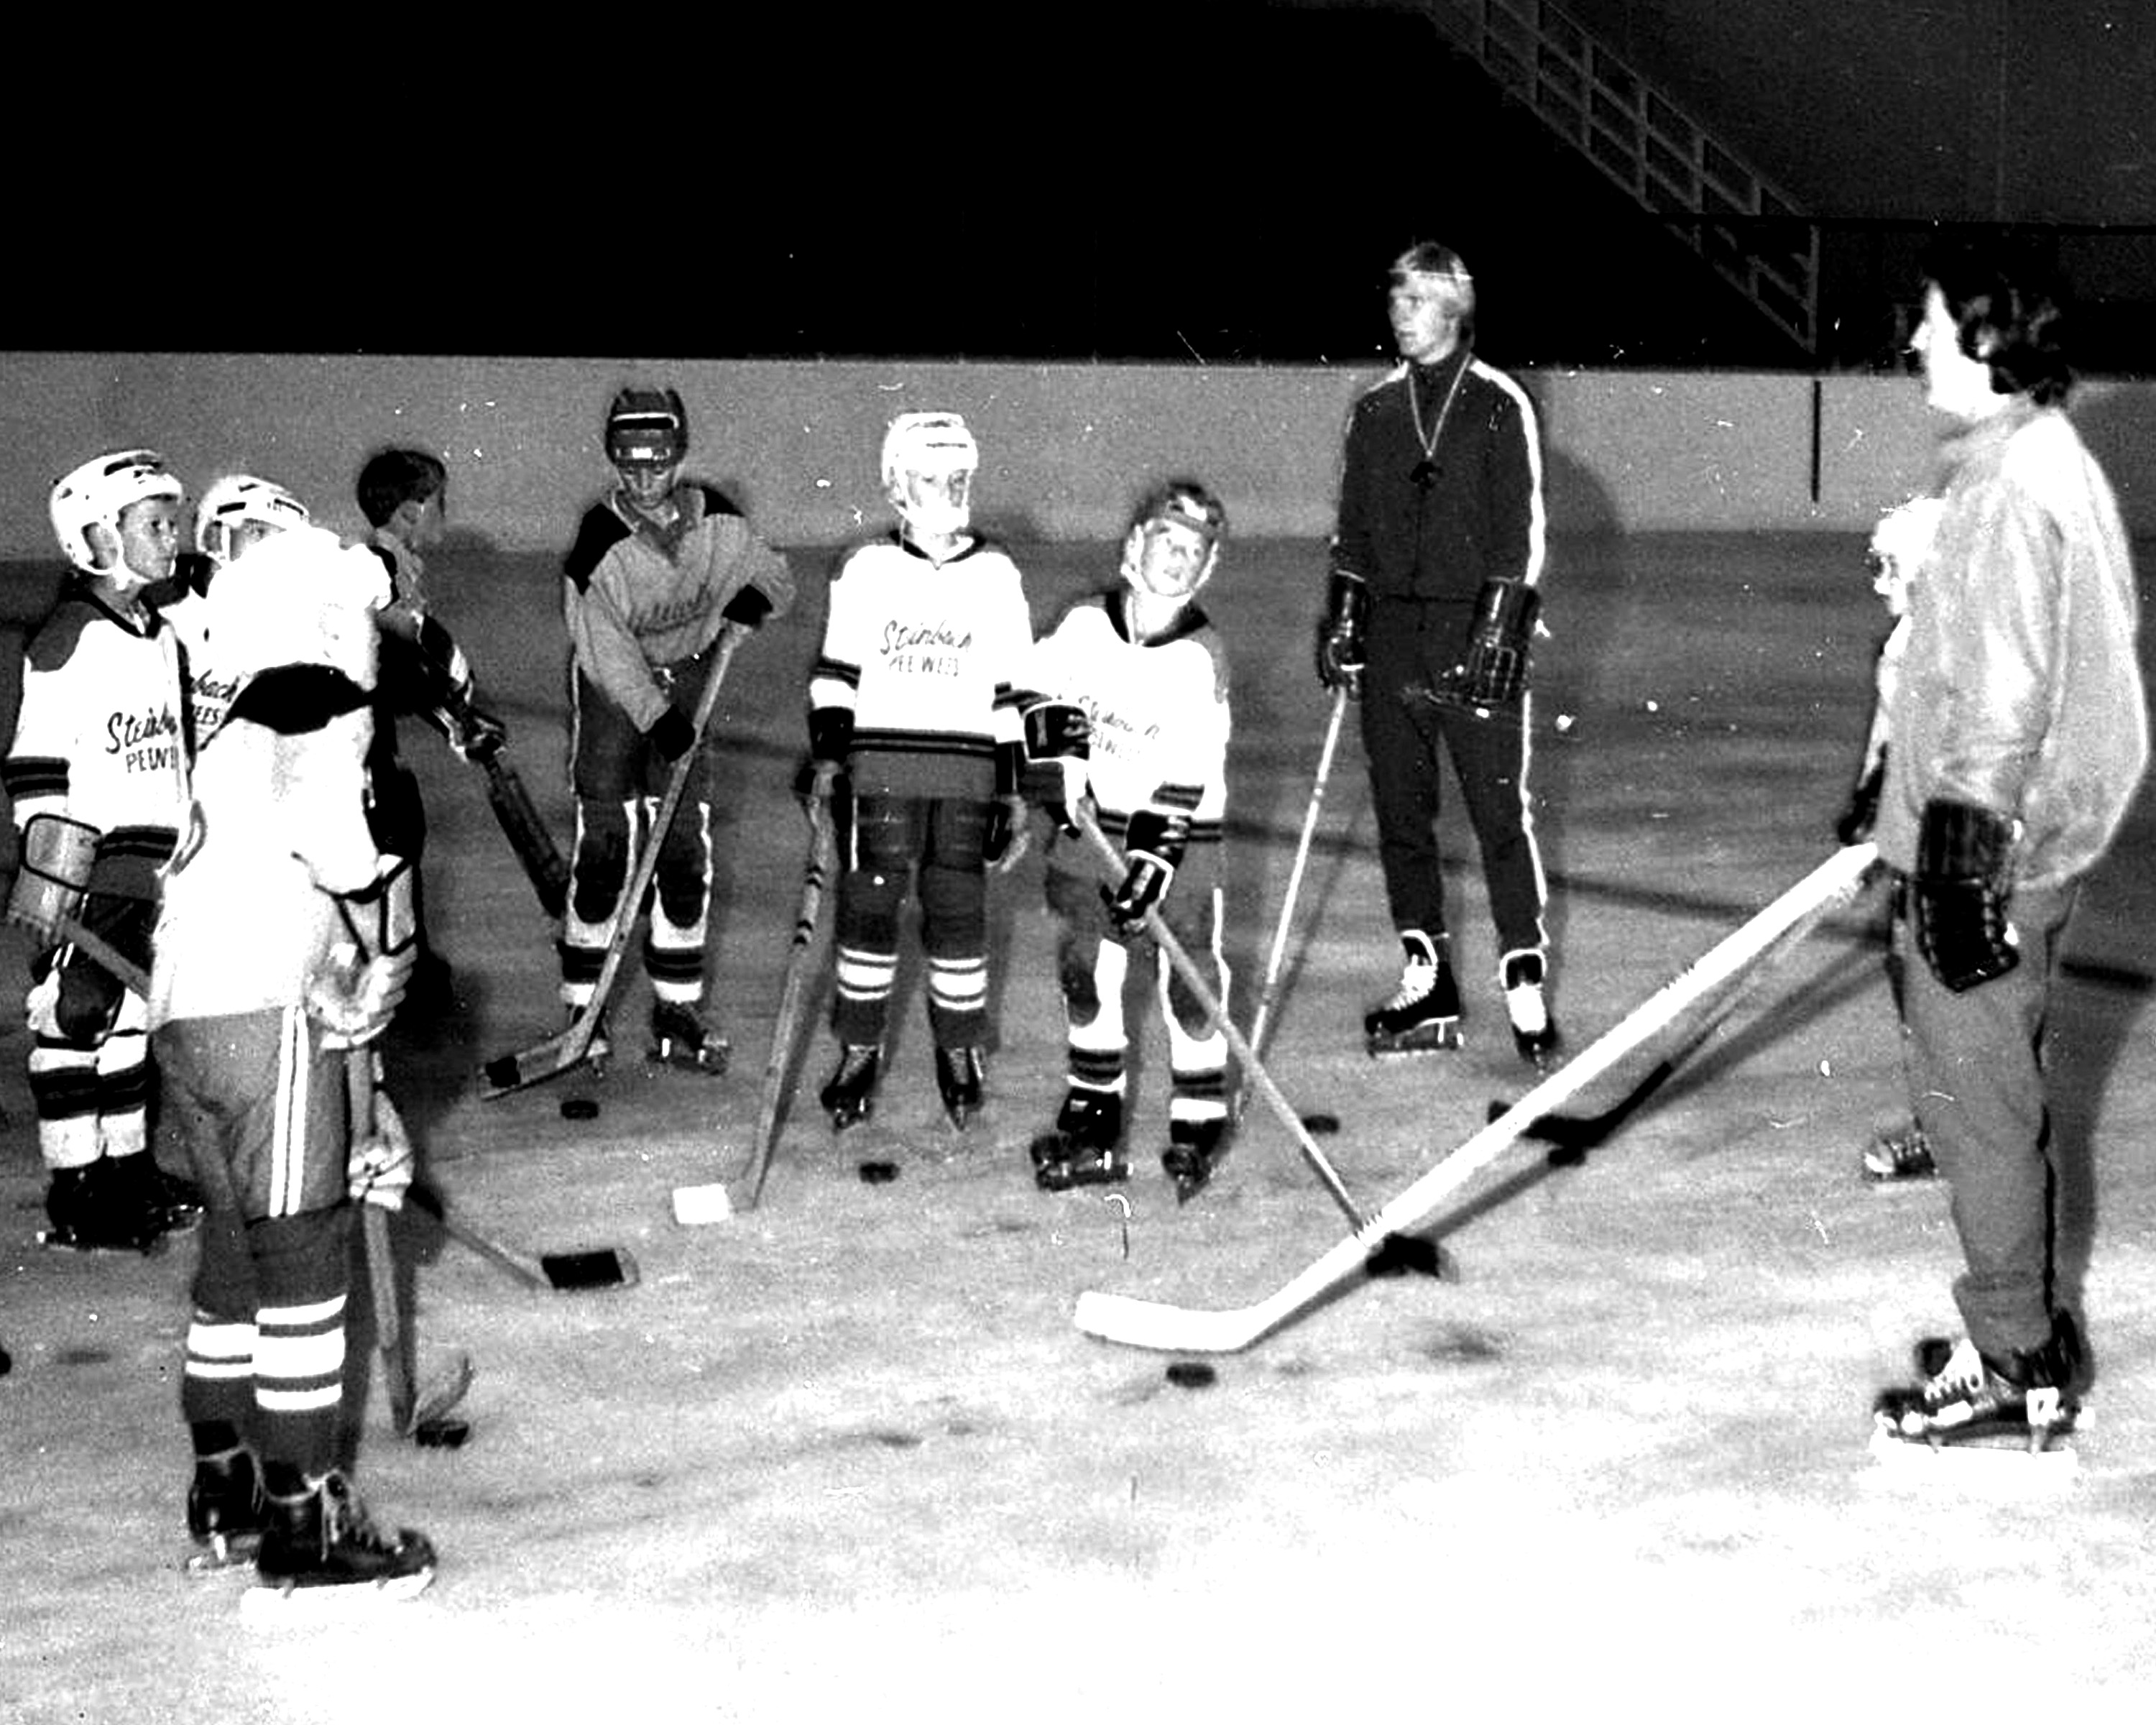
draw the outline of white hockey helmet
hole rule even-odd
[[[194,536],[197,549],[221,567],[234,557],[233,539],[234,530],[244,524],[255,524],[280,531],[311,524],[310,511],[292,493],[271,481],[245,474],[236,474],[218,480],[203,494],[197,506]]]
[[[177,504],[184,499],[184,488],[158,452],[146,448],[110,452],[82,464],[54,483],[49,498],[50,521],[61,547],[76,568],[98,573],[102,568],[87,538],[87,529],[100,521],[117,536],[121,515],[132,504],[148,498],[166,497]]]
[[[1152,487],[1138,501],[1125,536],[1120,573],[1136,590],[1157,598],[1183,600],[1196,593],[1211,577],[1218,561],[1227,520],[1224,506],[1206,486],[1193,479],[1173,479]]]
[[[970,486],[980,459],[976,441],[960,414],[946,411],[917,411],[898,413],[890,424],[882,447],[880,473],[886,496],[900,516],[916,533],[931,538],[963,533],[970,524]]]
[[[689,446],[688,421],[683,400],[676,389],[630,387],[620,388],[609,406],[605,425],[605,447],[608,461],[617,467],[672,468],[685,459]]]

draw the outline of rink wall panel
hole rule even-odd
[[[984,449],[976,506],[985,521],[1018,536],[1081,540],[1113,535],[1134,490],[1169,470],[1204,477],[1226,497],[1237,532],[1271,536],[1322,536],[1330,525],[1340,431],[1348,408],[1373,369],[874,362],[632,363],[616,360],[318,355],[0,353],[0,560],[39,560],[51,551],[44,500],[53,477],[98,449],[140,442],[165,450],[195,490],[225,471],[256,470],[295,488],[331,526],[357,531],[351,480],[365,451],[393,440],[434,448],[450,462],[453,525],[510,552],[562,547],[605,475],[598,433],[605,400],[622,382],[670,381],[682,390],[692,418],[692,468],[732,492],[771,541],[787,545],[836,544],[883,517],[875,465],[884,424],[901,408],[949,406],[967,414]],[[1548,370],[1520,373],[1541,414],[1551,526],[1558,533],[1860,528],[1925,480],[1934,428],[1907,377]],[[2076,410],[2139,531],[2156,526],[2156,387],[2098,380],[2084,387]]]

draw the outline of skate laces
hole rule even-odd
[[[1435,987],[1438,973],[1438,961],[1435,949],[1427,936],[1410,932],[1401,937],[1405,956],[1400,983],[1394,996],[1387,1003],[1384,1010],[1396,1010],[1417,1004],[1430,995]]]
[[[1933,1409],[1955,1402],[1969,1401],[1981,1394],[1994,1377],[1973,1340],[1965,1336],[1957,1342],[1943,1365],[1923,1386],[1923,1400]]]

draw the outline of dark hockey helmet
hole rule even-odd
[[[605,432],[606,453],[610,462],[616,466],[671,468],[684,460],[689,447],[688,422],[682,398],[675,389],[625,387],[618,392],[608,408]]]

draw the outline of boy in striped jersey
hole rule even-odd
[[[1019,703],[1033,635],[1019,571],[1004,550],[972,532],[969,490],[980,456],[971,431],[955,412],[903,412],[890,423],[880,457],[883,487],[898,516],[895,530],[849,552],[832,580],[826,629],[809,685],[809,755],[798,787],[804,798],[827,799],[842,844],[834,1025],[843,1050],[819,1100],[839,1131],[869,1117],[880,1081],[904,898],[917,892],[928,970],[928,1008],[939,1093],[952,1125],[962,1132],[983,1106],[988,984],[986,868],[1013,865],[1024,845]]]
[[[403,861],[378,854],[365,804],[379,608],[390,598],[387,571],[373,554],[319,528],[259,516],[234,523],[200,619],[234,685],[230,707],[195,763],[198,820],[167,878],[157,921],[148,1013],[166,1109],[187,1146],[209,1204],[191,1296],[180,1399],[196,1457],[187,1507],[189,1530],[213,1563],[254,1552],[260,1579],[280,1590],[348,1586],[398,1595],[418,1592],[433,1575],[434,1550],[423,1535],[375,1527],[341,1467],[351,1199],[396,1207],[412,1168],[354,1159],[346,1069],[388,1024],[410,973],[413,931],[392,926],[390,886]]]
[[[1058,972],[1067,1025],[1068,1088],[1053,1129],[1031,1145],[1036,1183],[1050,1191],[1128,1178],[1123,1144],[1129,1042],[1123,1010],[1124,984],[1133,952],[1153,957],[1169,1048],[1168,1142],[1163,1163],[1183,1199],[1203,1186],[1223,1149],[1228,1116],[1225,1034],[1144,935],[1147,911],[1157,910],[1179,945],[1212,971],[1209,986],[1224,1002],[1229,982],[1221,943],[1222,829],[1229,723],[1229,675],[1224,645],[1195,598],[1215,568],[1226,522],[1224,507],[1201,483],[1180,478],[1154,487],[1139,502],[1123,542],[1120,584],[1073,604],[1036,649],[1025,732],[1029,764],[1057,775],[1046,798],[1061,813],[1090,793],[1103,831],[1123,842],[1128,868],[1117,889],[1099,886],[1083,847],[1063,834],[1052,841],[1046,869],[1046,898],[1059,922]]]

